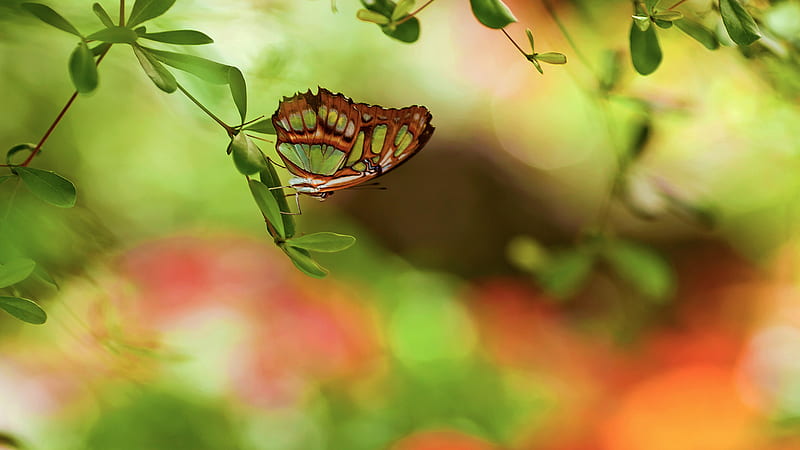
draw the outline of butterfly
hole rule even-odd
[[[277,132],[276,151],[293,177],[287,183],[298,192],[323,200],[338,190],[349,188],[374,179],[397,167],[421,150],[431,137],[434,127],[430,124],[432,116],[426,107],[417,105],[399,109],[357,103],[341,94],[335,94],[320,87],[316,95],[310,92],[298,93],[290,98],[284,97],[271,120]]]

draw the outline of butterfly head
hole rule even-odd
[[[323,201],[334,193],[331,191],[320,191],[319,185],[323,181],[311,178],[294,177],[289,180],[289,185],[299,193],[305,194],[318,199],[318,200]]]

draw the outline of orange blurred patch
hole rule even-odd
[[[403,439],[392,446],[389,450],[499,450],[499,448],[484,440],[476,437],[467,435],[460,432],[447,430],[438,430],[436,431],[426,431],[417,433]]]
[[[616,409],[604,423],[601,439],[607,450],[684,450],[688,449],[709,450],[750,450],[763,447],[759,434],[760,420],[752,409],[743,403],[734,383],[734,371],[707,365],[696,365],[676,369],[640,382],[622,396]]]

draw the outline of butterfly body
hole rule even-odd
[[[276,151],[294,177],[289,180],[289,185],[298,192],[324,200],[338,190],[349,188],[375,178],[397,167],[419,151],[428,141],[434,130],[430,123],[432,116],[424,106],[412,106],[400,109],[388,108],[354,102],[340,94],[334,94],[320,87],[318,93],[299,93],[290,98],[284,98],[272,118],[277,134]]]

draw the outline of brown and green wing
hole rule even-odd
[[[324,179],[321,190],[334,190],[346,188],[378,176],[396,167],[422,148],[433,133],[434,127],[430,125],[431,115],[425,106],[415,106],[399,109],[389,109],[361,103],[356,103],[340,94],[334,94],[321,87],[316,95],[309,91],[283,100],[272,119],[278,134],[276,145],[278,153],[293,174],[300,177]]]

